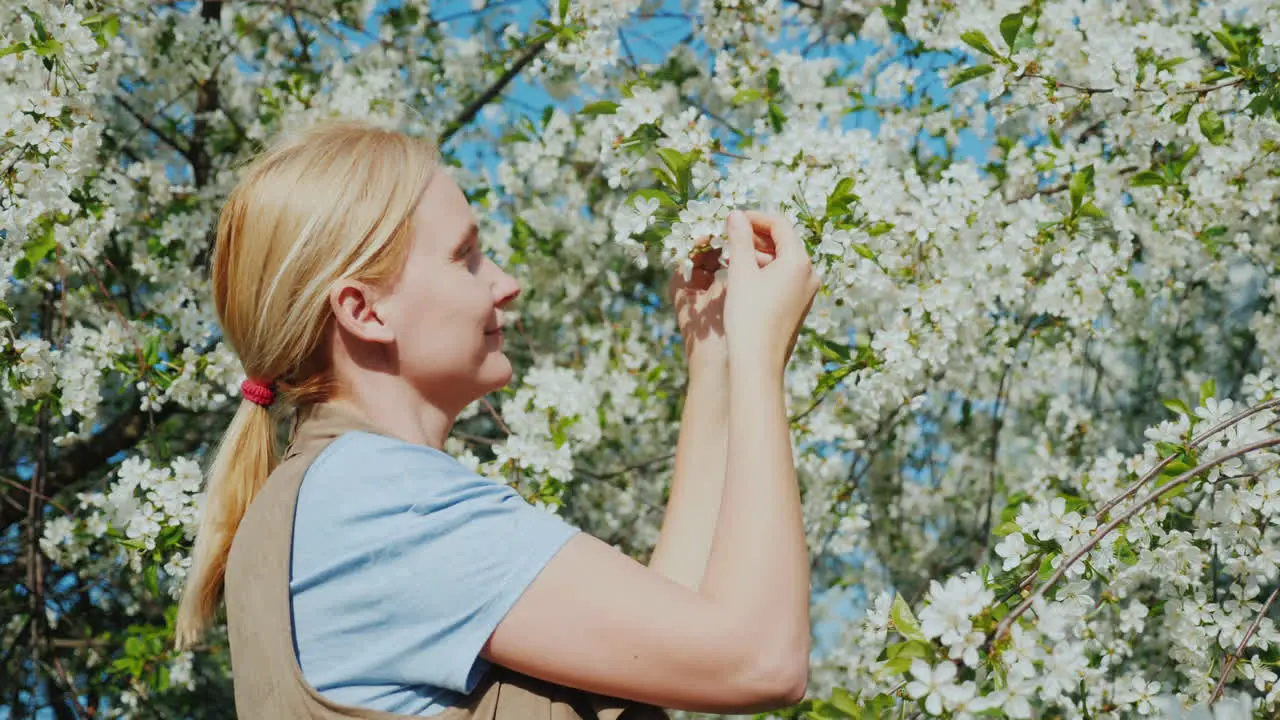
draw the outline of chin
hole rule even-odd
[[[483,371],[483,385],[487,387],[486,394],[506,387],[514,377],[513,367],[509,359],[499,351],[494,358],[486,362]]]

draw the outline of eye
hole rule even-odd
[[[460,255],[458,259],[465,262],[470,271],[474,271],[478,268],[482,261],[483,256],[478,243],[469,243]]]

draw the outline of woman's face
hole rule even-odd
[[[414,215],[412,240],[401,277],[379,301],[379,314],[395,335],[394,351],[400,375],[411,382],[430,402],[455,413],[482,396],[509,383],[513,366],[503,352],[502,309],[520,293],[519,284],[484,254],[471,208],[455,181],[441,169],[429,185]]]

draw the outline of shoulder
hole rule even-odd
[[[467,507],[479,510],[478,505],[520,498],[512,488],[478,474],[444,451],[390,437],[364,432],[348,432],[335,439],[316,458],[306,472],[299,497],[299,515],[324,524],[335,522],[365,522],[392,514],[408,511],[426,512],[465,503]]]
[[[385,474],[407,471],[433,470],[466,473],[471,472],[449,454],[437,449],[378,434],[358,431],[352,431],[343,434],[331,442],[314,460],[309,471],[330,468],[351,469],[356,468],[368,473]]]

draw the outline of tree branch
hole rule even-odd
[[[113,456],[132,447],[145,435],[152,425],[158,425],[171,417],[191,412],[171,404],[151,413],[137,410],[119,415],[101,431],[87,439],[67,445],[59,455],[50,461],[47,479],[42,494],[52,497],[70,485],[104,465]],[[21,519],[21,515],[7,508],[0,508],[0,528],[6,528]]]
[[[191,155],[190,150],[179,144],[176,138],[170,136],[155,126],[150,119],[146,118],[133,108],[122,96],[117,94],[113,96],[117,103],[127,111],[139,124],[177,152],[190,163]]]
[[[439,138],[439,144],[444,145],[459,131],[473,120],[485,106],[491,102],[514,80],[516,76],[536,58],[550,41],[552,36],[548,34],[531,44],[512,66],[505,71],[492,85],[465,107],[456,119],[452,121]]]
[[[1243,653],[1249,641],[1257,631],[1263,618],[1267,615],[1268,610],[1280,593],[1280,586],[1277,586],[1272,592],[1263,605],[1258,615],[1249,627],[1234,653],[1227,656],[1218,682],[1211,696],[1209,703],[1211,705],[1221,697],[1232,670]]]
[[[1166,494],[1180,487],[1197,476],[1229,460],[1257,451],[1280,445],[1280,436],[1243,446],[1189,470],[1135,502],[1131,507],[1099,530],[1079,549],[1068,558],[1064,559],[1053,574],[1000,622],[993,636],[996,641],[1006,635],[1014,622],[1032,606],[1036,600],[1063,577],[1068,569],[1095,547],[1105,537],[1140,511]]]
[[[1221,422],[1193,438],[1190,443],[1191,448],[1199,447],[1209,438],[1255,414],[1280,406],[1280,397],[1257,405]],[[1177,455],[1170,455],[1155,466],[1135,484],[1109,501],[1095,513],[1095,520],[1101,522],[1108,511],[1131,496],[1162,472],[1164,468],[1176,459]]]

